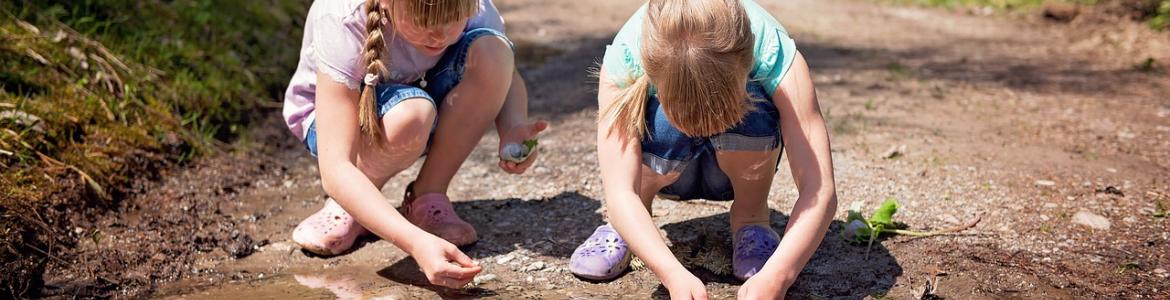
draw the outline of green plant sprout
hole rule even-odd
[[[840,233],[843,239],[851,243],[867,245],[867,253],[878,238],[884,234],[908,235],[917,238],[948,234],[958,232],[975,226],[982,219],[978,216],[972,221],[953,228],[927,232],[907,230],[905,225],[893,222],[893,215],[897,212],[899,205],[896,199],[891,197],[886,199],[867,220],[861,213],[861,204],[856,202],[848,212],[845,229]]]

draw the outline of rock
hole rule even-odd
[[[261,248],[261,251],[264,252],[272,251],[280,253],[290,253],[294,251],[300,247],[288,241],[279,242],[273,243]]]
[[[1127,130],[1121,130],[1123,131],[1118,131],[1117,136],[1120,139],[1133,139],[1137,136],[1134,132]]]
[[[473,280],[473,285],[479,285],[483,283],[490,282],[495,280],[498,278],[497,275],[491,274],[483,274],[485,275],[476,276]]]
[[[506,255],[499,258],[497,258],[496,263],[502,265],[507,263],[514,259],[514,256],[510,255]]]
[[[1046,180],[1038,180],[1034,183],[1038,186],[1054,186],[1056,183],[1054,181]]]
[[[961,221],[956,217],[954,215],[948,214],[943,214],[941,217],[943,221],[952,224],[960,224]]]
[[[1059,22],[1069,22],[1076,18],[1080,13],[1080,9],[1079,5],[1064,3],[1059,3],[1051,2],[1045,4],[1042,15],[1047,19]]]
[[[1096,192],[1098,193],[1102,193],[1120,196],[1124,198],[1124,193],[1118,188],[1114,186],[1108,186],[1106,187],[1101,189],[1097,189]]]
[[[545,263],[540,261],[536,261],[523,268],[523,271],[527,272],[538,271],[543,269],[547,266],[546,265]]]
[[[1111,222],[1106,217],[1088,212],[1084,211],[1079,211],[1073,216],[1072,221],[1075,224],[1083,225],[1098,230],[1111,230]]]
[[[900,157],[906,152],[907,146],[905,145],[901,145],[899,146],[892,146],[882,154],[884,155],[880,156],[884,159],[892,159]]]

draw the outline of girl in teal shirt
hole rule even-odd
[[[599,94],[598,152],[609,223],[598,228],[573,254],[569,269],[580,277],[599,280],[614,278],[629,265],[630,250],[644,261],[676,299],[706,299],[705,285],[674,257],[651,218],[650,205],[655,196],[674,199],[734,200],[730,210],[734,274],[745,282],[738,292],[741,298],[782,298],[821,242],[834,215],[837,204],[828,136],[806,63],[783,27],[753,0],[651,0],[626,23],[607,50],[600,73]],[[790,165],[799,193],[782,241],[770,224],[767,197],[782,149],[788,150]]]

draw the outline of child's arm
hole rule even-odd
[[[547,128],[548,124],[544,120],[528,124],[528,97],[525,83],[518,71],[514,71],[506,98],[499,114],[495,120],[497,131],[500,137],[500,149],[507,143],[521,143],[525,140],[535,138],[537,134]],[[510,173],[517,174],[523,173],[528,167],[532,165],[539,153],[539,148],[535,148],[523,163],[517,163],[501,160],[499,164],[501,168]]]
[[[749,279],[740,290],[740,296],[761,295],[767,294],[773,298],[781,297],[803,268],[820,244],[835,213],[837,205],[829,140],[824,120],[821,113],[807,65],[802,55],[798,52],[790,69],[773,96],[773,101],[780,112],[781,128],[790,167],[799,195],[791,215],[783,238],[776,252],[772,255],[763,268],[762,272]]]
[[[458,288],[470,280],[481,269],[453,245],[415,226],[404,218],[385,198],[378,188],[355,164],[359,147],[362,143],[358,123],[358,91],[348,89],[345,85],[335,82],[329,75],[319,74],[316,89],[316,127],[318,134],[318,162],[324,190],[332,197],[364,227],[414,256],[432,283]],[[448,261],[454,261],[463,267],[452,266]]]
[[[598,156],[608,217],[611,224],[628,244],[633,253],[643,260],[649,268],[658,276],[673,298],[692,299],[706,299],[706,292],[702,282],[688,271],[674,256],[667,246],[649,212],[642,202],[637,192],[640,188],[641,154],[640,141],[624,138],[617,132],[610,133],[610,127],[604,120],[598,123]],[[598,98],[600,112],[612,104],[621,91],[608,79],[603,65],[600,71]]]

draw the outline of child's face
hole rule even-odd
[[[456,42],[459,38],[468,21],[468,17],[460,20],[440,25],[428,27],[424,27],[418,26],[409,21],[411,17],[407,16],[403,7],[396,7],[391,10],[391,19],[397,21],[393,23],[400,37],[412,45],[424,55],[435,56],[442,54],[445,49]],[[402,5],[400,1],[394,1],[394,5]]]

